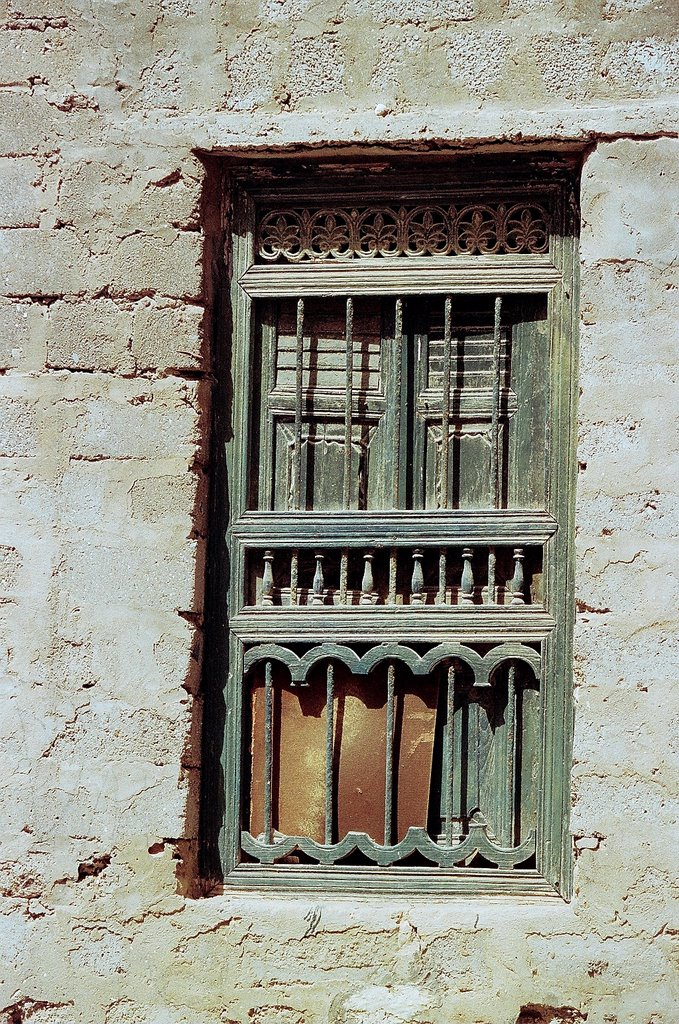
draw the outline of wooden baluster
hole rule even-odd
[[[425,596],[423,592],[424,582],[423,570],[422,566],[423,552],[421,549],[415,549],[412,554],[413,560],[413,568],[411,584],[411,604],[416,605],[422,605],[425,601]]]
[[[312,605],[322,605],[324,602],[324,578],[322,565],[324,558],[323,552],[315,552],[315,558],[316,564],[312,587]]]
[[[511,582],[511,605],[522,605],[525,603],[523,590],[524,586],[524,571],[523,567],[524,555],[524,548],[515,548],[513,553],[514,563],[514,573]]]
[[[304,301],[301,297],[297,303],[296,336],[295,402],[294,435],[293,482],[293,506],[297,511],[301,506],[301,469],[302,459],[301,455],[302,437],[302,397],[303,375],[304,335]]]
[[[397,549],[393,548],[390,550],[389,563],[389,578],[387,604],[392,605],[396,604],[397,570]]]
[[[343,490],[343,503],[345,509],[349,509],[351,501],[351,473],[352,451],[352,406],[353,398],[352,394],[353,384],[353,298],[347,297],[346,304],[345,343],[346,347],[345,386],[345,426],[344,449]]]
[[[264,841],[268,844],[273,843],[272,802],[273,750],[273,698],[272,663],[268,660],[265,664],[265,709],[264,732],[265,763],[264,770]]]
[[[496,554],[495,547],[491,546],[488,550],[488,575],[487,598],[487,604],[496,604]]]
[[[266,550],[263,556],[264,566],[263,570],[261,604],[263,606],[273,606],[273,570],[272,568],[274,556],[272,550]]]
[[[442,423],[439,508],[448,509],[449,489],[449,452],[450,430],[450,398],[452,315],[452,296],[446,296],[444,307],[444,322],[442,392]]]
[[[393,508],[399,508],[400,470],[401,419],[402,354],[403,318],[403,299],[398,297],[395,304],[394,363],[394,372],[393,377],[395,394],[391,396],[394,412],[394,435],[392,440],[393,450],[393,487],[392,502]]]
[[[374,585],[372,565],[375,553],[371,550],[364,553],[364,570],[362,580],[362,589],[360,601],[360,605],[372,605],[374,602]]]
[[[473,548],[466,547],[462,549],[463,566],[460,590],[460,604],[471,605],[473,603],[474,579],[471,561],[473,556]]]
[[[330,662],[327,667],[326,684],[326,739],[325,762],[325,845],[332,844],[334,791],[333,762],[334,726],[334,666]]]
[[[385,784],[384,827],[384,845],[391,845],[393,840],[393,750],[394,728],[395,678],[395,665],[391,662],[388,667],[387,684],[386,731]]]
[[[349,554],[348,549],[343,549],[341,552],[340,565],[340,576],[339,599],[341,605],[346,605],[348,595],[347,591],[348,579],[348,560]]]
[[[439,580],[437,596],[436,600],[437,604],[446,604],[447,564],[447,548],[441,548],[439,555]]]
[[[493,360],[493,383],[492,406],[491,435],[491,465],[490,469],[492,498],[492,503],[495,508],[499,508],[501,495],[499,464],[499,417],[500,395],[500,359],[502,299],[498,296],[495,300],[494,313]]]
[[[291,553],[290,572],[290,601],[292,605],[297,605],[299,602],[298,585],[299,553],[297,549],[293,549]]]
[[[448,666],[447,681],[447,687],[445,749],[445,763],[446,767],[445,786],[445,844],[451,847],[453,839],[454,789],[454,707],[455,669],[453,664]]]

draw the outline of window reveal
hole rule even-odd
[[[232,698],[241,709],[232,739],[240,752],[233,790],[232,880],[324,879],[323,884],[380,884],[395,871],[400,884],[449,889],[494,885],[540,890],[557,873],[545,863],[545,841],[563,828],[544,798],[554,786],[554,720],[564,716],[545,689],[556,670],[547,649],[568,626],[558,621],[550,594],[564,493],[555,501],[553,438],[561,412],[555,400],[554,294],[563,276],[547,253],[548,212],[527,199],[521,203],[487,202],[475,222],[468,205],[449,203],[438,223],[420,206],[391,219],[355,210],[345,218],[310,204],[286,217],[249,204],[250,245],[238,284],[243,311],[234,349],[235,366],[252,366],[240,421],[248,427],[233,445],[232,465],[240,467],[241,501],[230,530],[234,570],[231,590]],[[475,246],[460,247],[464,224],[476,224]],[[465,251],[501,252],[481,266],[478,254],[461,267]]]

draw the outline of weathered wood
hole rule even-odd
[[[444,760],[445,768],[444,784],[445,802],[445,842],[447,846],[451,846],[453,841],[454,810],[454,722],[455,700],[455,669],[452,663],[448,666],[447,677],[445,747],[445,756]]]
[[[386,728],[385,782],[384,829],[384,845],[391,845],[393,837],[393,798],[394,740],[395,667],[390,661],[387,672]]]
[[[439,552],[439,566],[437,599],[437,604],[442,605],[446,603],[447,579],[447,548],[441,548]]]
[[[525,555],[523,548],[514,548],[513,556],[514,560],[514,573],[511,582],[511,605],[522,605],[525,603],[523,590],[524,586],[524,573],[523,564]]]
[[[473,604],[474,579],[472,565],[473,550],[469,547],[465,547],[462,551],[463,567],[460,586],[459,597],[460,604],[467,605]]]
[[[412,643],[419,659],[427,644],[501,644],[504,660],[517,658],[516,641],[541,645],[541,657],[532,646],[522,650],[545,669],[543,692],[531,691],[530,724],[508,706],[500,735],[530,735],[529,747],[506,754],[503,770],[532,788],[516,832],[525,838],[524,824],[533,816],[537,833],[536,868],[516,870],[517,860],[486,875],[456,861],[443,863],[439,877],[423,868],[393,868],[392,851],[357,848],[377,864],[376,872],[319,862],[318,872],[290,864],[236,866],[240,741],[231,728],[225,784],[231,823],[225,853],[229,884],[331,885],[356,884],[384,892],[391,872],[399,872],[400,888],[439,891],[549,892],[539,873],[568,892],[567,793],[562,766],[568,762],[568,600],[572,599],[568,474],[559,459],[573,451],[572,432],[565,431],[574,397],[573,317],[569,312],[575,273],[566,209],[556,200],[549,257],[454,257],[455,267],[422,255],[395,268],[386,260],[363,260],[361,267],[287,267],[252,268],[253,244],[240,222],[233,281],[249,276],[263,292],[277,281],[275,294],[300,300],[313,295],[366,296],[380,279],[388,284],[373,294],[462,296],[461,292],[513,296],[520,276],[524,292],[549,294],[549,300],[506,299],[499,342],[497,316],[493,327],[494,389],[483,381],[485,350],[472,331],[459,335],[466,352],[445,366],[447,345],[430,325],[406,335],[394,324],[394,335],[403,338],[399,360],[386,344],[388,369],[375,374],[375,350],[358,341],[357,363],[345,376],[352,390],[348,403],[324,362],[327,347],[315,313],[303,327],[299,357],[299,300],[294,335],[294,362],[284,363],[293,350],[273,343],[280,323],[270,311],[260,346],[263,367],[256,388],[239,387],[228,459],[232,496],[230,619],[233,674],[229,682],[230,722],[238,722],[243,644],[300,643],[315,657],[334,646],[387,656],[381,645]],[[244,290],[236,284],[233,380],[243,383],[243,367],[258,366],[249,331],[253,319]],[[476,803],[486,801],[488,724],[478,703],[469,722]],[[437,502],[432,453],[450,437],[446,487],[453,509],[439,512],[417,509]],[[479,581],[461,579],[457,606],[444,604],[448,571],[464,548],[462,577],[471,574],[471,548],[477,549]],[[411,583],[413,607],[408,605],[408,557],[421,550],[428,576]],[[533,600],[536,575],[542,571],[547,610],[526,604],[523,557]],[[374,549],[374,578],[358,585],[360,557]],[[517,510],[477,509],[493,496],[523,508]],[[488,434],[497,432],[495,469],[487,474]],[[393,406],[394,367],[403,372],[401,400]],[[322,558],[333,581],[339,573],[339,589],[324,590]],[[480,684],[489,687],[494,669],[484,658]],[[391,501],[412,506],[412,511],[384,512],[382,505]],[[502,834],[507,835],[510,796],[505,788]],[[514,562],[508,605],[497,606],[507,582]],[[358,375],[379,387],[369,395],[357,386]],[[260,594],[260,606],[243,608],[246,594]],[[311,551],[322,556],[316,567],[309,587]],[[242,208],[252,226],[255,209],[250,198]],[[248,483],[249,461],[257,462],[257,482]],[[373,605],[363,599],[376,591],[386,603]],[[407,654],[405,663],[424,671],[424,663]],[[349,472],[342,474],[341,452],[349,453]],[[451,430],[443,429],[447,393]],[[255,507],[274,512],[245,512],[252,494]],[[556,180],[543,195],[559,196]],[[346,443],[346,409],[353,434]],[[445,387],[446,375],[456,379],[459,386]],[[281,571],[290,562],[290,587]],[[439,559],[438,590],[435,586],[435,556]],[[546,545],[542,563],[534,545]],[[264,854],[279,860],[280,846]],[[299,589],[298,566],[303,566],[303,588]],[[351,478],[350,500],[346,500],[346,479]],[[266,490],[275,477],[275,497]],[[474,605],[477,591],[487,603]]]
[[[325,841],[326,845],[332,844],[333,830],[334,790],[334,771],[333,767],[334,753],[334,665],[329,661],[326,672],[326,735],[325,758]]]
[[[433,642],[443,642],[462,636],[471,642],[484,643],[501,642],[510,637],[522,642],[539,642],[551,634],[556,625],[555,618],[538,606],[442,605],[416,605],[336,606],[311,604],[291,607],[287,609],[254,607],[245,609],[232,617],[230,624],[234,634],[244,643],[256,643],[274,639],[284,641],[292,637],[303,643],[318,643],[332,636],[339,640],[378,643],[384,640],[422,641],[424,635]]]
[[[370,605],[374,603],[375,597],[372,564],[374,557],[374,552],[370,550],[365,552],[363,556],[364,562],[364,568],[361,587],[361,594],[360,603],[363,605]]]
[[[438,510],[366,512],[323,512],[289,513],[247,512],[230,528],[229,537],[254,547],[275,549],[283,547],[312,547],[320,543],[325,545],[380,548],[407,547],[414,544],[449,546],[502,544],[515,545],[545,544],[557,529],[557,522],[549,513],[539,510]]]
[[[420,549],[414,549],[412,554],[413,562],[413,566],[411,584],[411,595],[410,600],[412,605],[420,605],[424,604],[425,596],[423,592],[424,581],[422,565],[423,551]]]
[[[315,552],[315,569],[312,587],[312,605],[323,605],[324,601],[324,579],[323,568],[324,554],[321,552]]]
[[[354,318],[353,299],[349,296],[346,301],[346,316],[345,339],[346,348],[345,415],[344,440],[343,491],[343,503],[345,509],[349,509],[351,498],[352,438],[352,401],[353,379],[353,324]]]
[[[273,699],[272,662],[268,660],[265,664],[265,721],[264,725],[265,763],[264,786],[264,839],[267,844],[271,844],[273,840],[272,807],[273,744]]]
[[[296,342],[295,400],[294,415],[294,441],[292,503],[292,507],[297,510],[301,508],[302,436],[302,395],[303,373],[304,323],[304,301],[301,297],[297,303]]]
[[[273,606],[273,568],[272,570],[274,556],[272,550],[265,550],[263,557],[264,566],[262,580],[262,587],[261,602],[262,606],[267,607]]]
[[[493,386],[491,432],[491,460],[490,467],[491,485],[493,492],[493,504],[495,508],[500,508],[500,495],[501,487],[499,475],[499,455],[498,450],[499,432],[500,396],[500,356],[502,300],[499,296],[495,298],[494,311],[493,354]]]
[[[251,298],[313,296],[380,295],[404,296],[413,295],[524,293],[548,292],[561,280],[561,274],[547,256],[507,256],[496,257],[457,257],[441,267],[441,259],[424,257],[418,259],[416,267],[388,260],[354,263],[279,265],[252,265],[239,279],[240,288]]]
[[[450,376],[452,325],[452,296],[446,296],[444,306],[444,331],[443,344],[444,348],[443,361],[441,435],[439,508],[446,509],[449,505],[449,452],[450,430],[450,391],[451,381]]]

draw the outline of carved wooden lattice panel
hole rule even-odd
[[[345,259],[492,254],[545,253],[549,243],[549,214],[541,204],[523,201],[518,203],[466,203],[443,205],[424,204],[347,207],[337,206],[316,208],[300,207],[283,207],[264,211],[258,225],[258,257],[265,261],[285,260],[294,262],[318,259]]]

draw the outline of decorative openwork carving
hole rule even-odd
[[[547,252],[549,243],[549,215],[544,207],[534,202],[520,202],[511,204],[499,203],[495,204],[390,206],[346,208],[337,207],[316,209],[298,207],[274,209],[264,213],[259,223],[257,249],[259,258],[266,262],[338,259],[507,254],[539,254]]]

